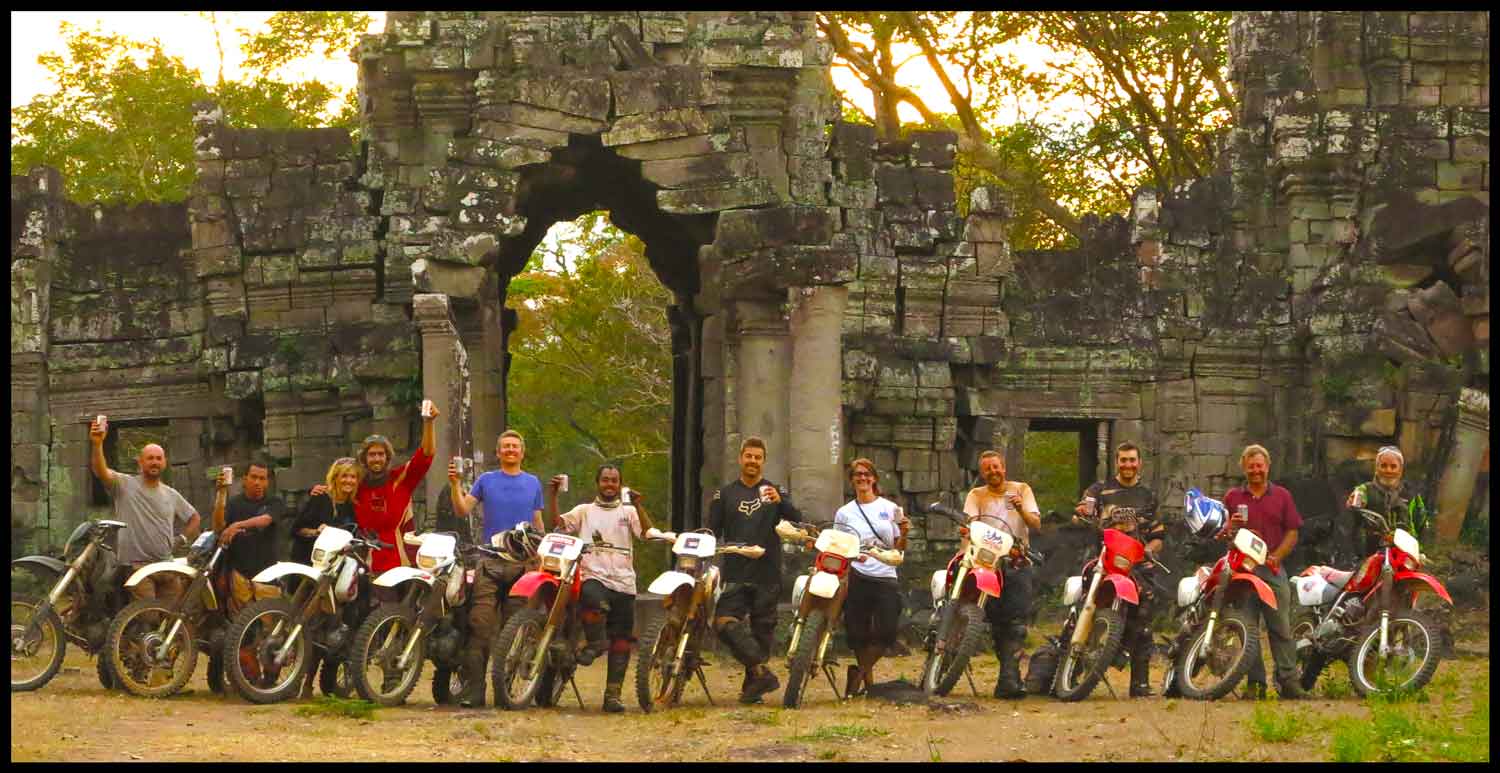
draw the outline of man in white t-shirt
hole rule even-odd
[[[1033,598],[1033,572],[1030,566],[1012,567],[1005,558],[999,564],[1003,580],[1002,596],[988,600],[985,608],[1000,669],[994,696],[998,698],[1017,698],[1025,696],[1019,670],[1019,659],[1026,637],[1026,621]],[[986,450],[979,457],[980,474],[987,485],[970,489],[962,510],[972,518],[1004,523],[1022,545],[1029,543],[1029,529],[1041,529],[1040,512],[1030,485],[1006,479],[1004,458],[998,451]]]
[[[608,649],[607,676],[602,709],[612,714],[625,711],[620,699],[631,648],[637,578],[633,567],[632,540],[641,536],[652,524],[642,505],[642,494],[632,490],[632,504],[623,504],[620,498],[621,476],[618,466],[607,464],[600,467],[596,475],[597,495],[592,502],[579,505],[558,516],[557,494],[562,480],[562,475],[553,476],[547,487],[547,508],[558,531],[577,535],[591,542],[605,542],[627,552],[589,551],[582,556],[580,570],[584,579],[580,592],[581,616],[588,642],[577,658],[579,664],[588,665]]]

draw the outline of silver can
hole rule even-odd
[[[570,482],[568,474],[561,474],[561,481],[559,487],[559,492],[568,492]]]
[[[621,495],[623,504],[629,505],[633,504],[632,490],[628,487],[623,487],[621,490]]]
[[[1096,513],[1097,501],[1095,497],[1089,496],[1084,497],[1084,503],[1087,515],[1091,517],[1097,514]]]
[[[231,486],[233,481],[233,467],[230,465],[223,465],[221,470],[224,481],[226,487]]]
[[[774,487],[768,484],[763,484],[759,490],[759,499],[765,503],[771,503],[771,492]]]
[[[1248,522],[1248,505],[1239,504],[1236,509],[1235,520],[1241,522]]]
[[[101,432],[107,432],[108,425],[107,416],[103,414],[96,415],[95,423]]]
[[[421,417],[425,419],[433,417],[433,411],[435,407],[433,401],[429,399],[424,399],[421,404],[421,410],[420,408]]]

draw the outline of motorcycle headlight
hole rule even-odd
[[[699,563],[699,558],[696,556],[689,556],[685,555],[679,557],[677,561],[677,570],[686,573],[691,572],[697,568]]]
[[[416,563],[418,568],[427,571],[434,571],[440,562],[436,556],[424,555],[419,552]]]
[[[313,568],[321,571],[326,568],[329,558],[329,552],[325,550],[315,548],[311,554],[311,563]]]
[[[558,572],[560,573],[562,569],[562,561],[560,557],[548,555],[542,558],[541,566],[543,570]]]
[[[1244,571],[1249,572],[1253,571],[1259,564],[1254,559],[1247,555],[1242,557],[1242,567]]]
[[[974,561],[976,565],[986,568],[993,569],[999,557],[995,552],[985,548],[981,548],[976,552]]]

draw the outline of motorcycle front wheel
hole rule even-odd
[[[496,705],[513,710],[523,709],[533,701],[549,668],[544,654],[540,668],[533,667],[546,622],[546,612],[527,607],[512,614],[498,634],[491,651],[491,669],[492,689]]]
[[[354,685],[361,697],[383,706],[395,706],[403,703],[419,681],[425,657],[425,639],[417,631],[413,614],[405,606],[389,605],[381,607],[369,616],[355,633],[348,663]],[[410,648],[405,668],[398,667],[397,660]]]
[[[165,698],[180,692],[192,677],[198,655],[193,626],[168,605],[155,599],[142,599],[130,604],[115,617],[109,630],[104,651],[99,654],[100,659],[109,659],[114,682],[131,694],[151,698]],[[175,625],[177,629],[170,642],[166,638]]]
[[[1259,628],[1254,613],[1239,609],[1227,610],[1218,618],[1213,631],[1213,640],[1208,643],[1207,652],[1201,652],[1206,624],[1192,636],[1179,655],[1175,670],[1175,674],[1182,696],[1197,700],[1215,700],[1231,692],[1260,656]]]
[[[1095,609],[1088,639],[1080,649],[1065,641],[1066,651],[1058,668],[1055,684],[1055,694],[1062,701],[1071,702],[1085,699],[1097,685],[1120,651],[1123,642],[1124,618],[1119,612],[1108,608]]]
[[[982,611],[977,605],[965,603],[954,609],[947,630],[940,633],[940,639],[945,645],[939,657],[936,650],[930,655],[923,682],[924,691],[931,695],[946,696],[966,671],[969,661],[982,647],[986,627]]]
[[[12,593],[10,621],[12,692],[36,690],[48,683],[61,669],[65,654],[66,642],[62,621],[43,599]],[[34,623],[34,628],[28,636],[26,629]]]
[[[296,621],[296,613],[288,601],[280,598],[269,598],[253,602],[242,609],[232,622],[225,637],[225,668],[231,684],[244,699],[259,704],[279,702],[295,695],[311,657],[311,645],[305,627],[288,654],[288,661],[278,666],[274,661],[275,655],[284,645]]]
[[[674,671],[674,659],[682,636],[688,635],[669,611],[663,610],[655,615],[648,624],[639,642],[635,675],[637,698],[643,712],[650,713],[657,707],[669,708],[677,703],[688,675]]]
[[[1348,665],[1351,687],[1362,698],[1375,693],[1415,691],[1425,686],[1434,675],[1440,660],[1437,644],[1436,627],[1426,615],[1415,610],[1407,609],[1392,612],[1389,617],[1387,636],[1388,653],[1383,656],[1379,652],[1380,626],[1378,617],[1366,628],[1349,655]]]
[[[783,704],[785,708],[796,708],[800,705],[804,690],[814,674],[815,666],[814,662],[819,646],[828,632],[829,621],[825,611],[817,609],[810,611],[802,626],[797,648],[793,654],[788,667],[788,682],[783,695]]]

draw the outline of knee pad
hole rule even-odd
[[[627,638],[615,638],[610,641],[608,651],[612,654],[628,654],[631,649],[631,641]]]
[[[606,619],[604,612],[600,610],[585,608],[580,612],[580,621],[588,625],[603,624]]]

